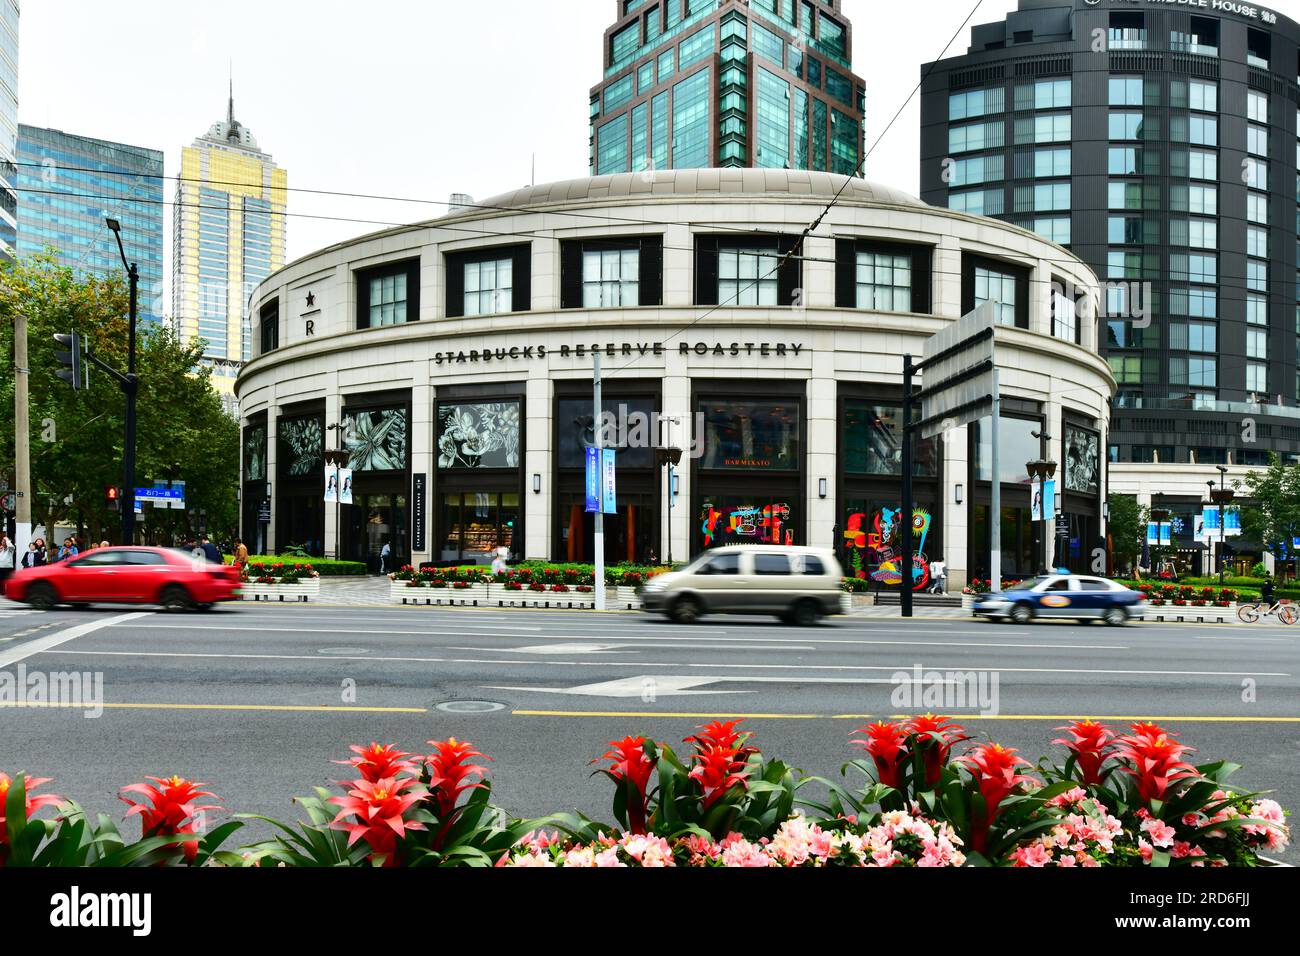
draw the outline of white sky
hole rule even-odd
[[[616,0],[369,0],[365,3],[317,0],[23,0],[20,40],[20,121],[165,151],[168,176],[178,173],[180,149],[225,115],[228,68],[233,64],[236,116],[289,173],[290,187],[358,192],[439,201],[429,205],[290,193],[290,212],[406,223],[439,215],[452,191],[484,199],[528,183],[535,153],[537,182],[588,175],[588,90],[602,77],[602,35],[614,19]],[[919,80],[920,64],[937,58],[976,0],[844,0],[844,11],[854,25],[854,68],[866,80],[868,149]],[[867,178],[918,192],[919,107],[915,98],[867,162]],[[287,228],[290,260],[378,226],[291,217]],[[997,20],[1016,7],[1015,0],[983,0],[972,24]],[[967,50],[968,28],[954,42],[950,54]],[[165,214],[169,258],[171,212]]]

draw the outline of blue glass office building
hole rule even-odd
[[[16,191],[17,169],[15,165],[17,130],[17,106],[19,47],[19,21],[20,9],[17,0],[0,0],[0,261],[13,258],[16,244],[16,222],[18,201]]]
[[[18,128],[19,235],[17,244],[18,256],[27,256],[53,248],[61,264],[87,274],[106,275],[123,269],[115,240],[105,223],[107,215],[120,220],[128,260],[138,264],[140,273],[140,314],[143,321],[162,322],[164,315],[163,175],[165,155],[160,151],[105,141],[21,124]]]

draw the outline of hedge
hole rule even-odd
[[[316,558],[303,558],[284,556],[249,556],[249,563],[270,565],[281,564],[288,566],[296,564],[308,565],[322,577],[335,576],[365,576],[368,572],[366,565],[361,562]],[[227,554],[224,559],[227,564],[233,563],[233,556]]]

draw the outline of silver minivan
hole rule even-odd
[[[681,571],[667,573],[651,579],[642,592],[642,608],[649,612],[665,614],[676,623],[689,625],[707,613],[771,614],[792,625],[811,626],[822,617],[842,612],[846,598],[841,588],[842,572],[835,554],[827,549],[749,545],[720,547],[702,554]]]

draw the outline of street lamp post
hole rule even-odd
[[[1221,586],[1224,580],[1224,556],[1226,552],[1226,516],[1227,508],[1235,496],[1235,491],[1226,486],[1227,467],[1217,466],[1220,476],[1220,487],[1215,490],[1213,480],[1209,482],[1211,499],[1218,507],[1218,518],[1220,526],[1220,547],[1219,552],[1216,556],[1216,563]]]
[[[341,487],[336,489],[336,497],[335,501],[336,509],[335,559],[342,561]],[[344,447],[325,450],[323,455],[326,463],[337,468],[346,466],[350,458],[350,454]],[[327,425],[327,430],[337,433],[336,437],[340,445],[343,446],[343,432],[344,426],[340,424]]]
[[[674,495],[675,469],[682,459],[683,449],[673,446],[656,448],[656,455],[658,462],[661,466],[667,466],[666,496],[668,513],[667,517],[666,562],[667,566],[672,567],[672,515]]]
[[[1048,524],[1048,531],[1044,543],[1047,553],[1046,557],[1050,565],[1049,570],[1055,570],[1058,565],[1057,554],[1058,543],[1055,528],[1056,517],[1054,501],[1053,506],[1053,513],[1049,515],[1044,507],[1043,521]],[[1026,470],[1032,482],[1039,483],[1044,483],[1054,478],[1058,467],[1057,462],[1050,460],[1039,459],[1026,463]]]
[[[121,235],[121,222],[115,218],[106,217],[106,225],[115,235],[123,264],[126,269],[129,283],[129,317],[127,373],[118,380],[126,398],[125,432],[123,456],[123,470],[124,486],[120,504],[122,545],[133,544],[135,528],[135,465],[136,443],[136,406],[138,387],[138,380],[135,373],[139,272],[136,264],[128,262]]]

